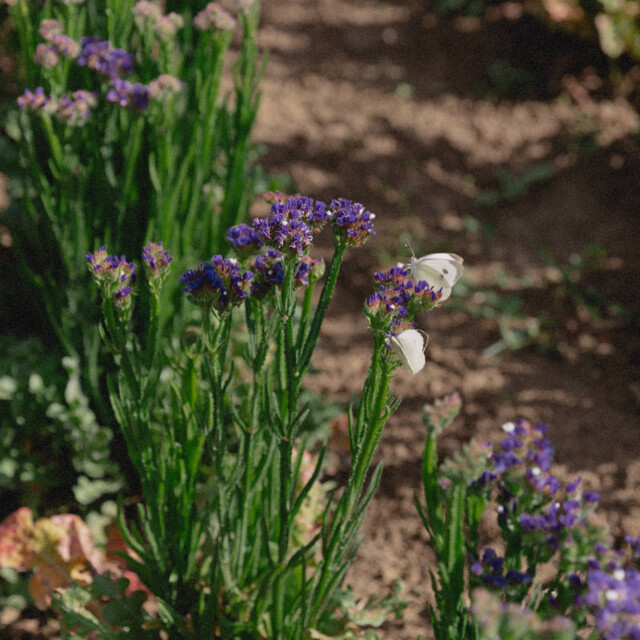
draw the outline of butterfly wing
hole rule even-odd
[[[463,267],[463,260],[460,256],[450,253],[436,253],[417,258],[413,257],[410,262],[409,267],[413,276],[416,281],[426,281],[437,290],[442,288],[442,302],[450,296],[452,287],[457,281],[462,273]]]
[[[413,374],[418,373],[425,365],[426,361],[424,351],[426,346],[425,341],[421,333],[414,329],[408,329],[395,336],[390,337],[390,343],[403,366]]]

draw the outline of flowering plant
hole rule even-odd
[[[473,441],[437,467],[437,438],[460,411],[460,397],[455,394],[426,407],[424,417],[428,432],[422,470],[425,506],[416,498],[415,502],[437,556],[437,570],[431,573],[437,603],[430,613],[436,639],[499,637],[520,637],[527,625],[550,637],[573,639],[578,629],[591,629],[591,637],[615,640],[640,636],[640,597],[637,558],[625,564],[623,554],[614,551],[607,527],[593,515],[600,495],[583,488],[581,477],[564,483],[552,473],[553,446],[546,436],[548,425],[540,423],[534,425],[525,420],[506,423],[502,428],[506,435],[497,446]],[[500,536],[489,546],[482,547],[482,526],[494,513]],[[530,616],[515,624],[508,621],[516,606]],[[628,544],[637,551],[639,542],[628,537]],[[471,609],[467,606],[469,592],[475,602]],[[528,618],[531,624],[520,624]]]
[[[217,255],[180,275],[185,295],[194,304],[192,322],[178,342],[164,337],[159,323],[163,285],[171,279],[172,258],[161,243],[148,243],[142,254],[145,278],[128,258],[110,255],[105,247],[85,256],[88,268],[101,293],[103,317],[102,336],[117,365],[109,379],[110,398],[132,462],[139,476],[142,498],[134,515],[120,509],[119,524],[127,547],[126,564],[153,599],[155,618],[135,616],[125,621],[130,633],[151,628],[165,630],[172,637],[204,637],[298,639],[313,637],[359,638],[358,624],[379,625],[398,604],[394,598],[359,606],[340,588],[357,546],[360,525],[381,477],[381,466],[369,469],[385,423],[400,401],[388,388],[394,369],[406,363],[393,347],[393,338],[412,328],[416,311],[436,307],[441,293],[424,281],[414,282],[408,267],[375,275],[377,289],[365,306],[375,346],[360,405],[349,413],[348,435],[351,464],[345,486],[333,492],[322,479],[327,443],[315,447],[303,424],[310,407],[301,404],[302,387],[346,250],[360,245],[373,235],[373,215],[360,204],[337,198],[328,205],[310,198],[274,193],[268,216],[229,228],[227,237],[236,257]],[[82,613],[82,628],[104,632],[105,618],[92,611],[94,585],[103,598],[107,589],[102,572],[93,567],[94,580],[76,581],[70,593],[61,582],[56,602],[67,617]],[[309,256],[315,234],[325,227],[331,228],[335,250],[324,274],[324,262]],[[132,332],[138,298],[144,300],[150,318],[141,331]],[[114,586],[110,598],[123,610],[127,593]],[[325,274],[325,279],[314,306],[314,289]]]
[[[113,418],[104,393],[103,361],[95,327],[98,322],[94,293],[90,293],[88,274],[77,268],[96,237],[122,254],[132,254],[152,235],[169,242],[181,269],[207,250],[221,251],[225,229],[245,218],[254,189],[254,150],[250,137],[259,102],[258,85],[261,74],[256,43],[260,7],[258,2],[242,2],[234,16],[215,3],[184,2],[174,11],[164,11],[161,3],[144,0],[77,2],[14,0],[6,3],[20,43],[26,88],[16,109],[8,114],[5,128],[16,144],[17,160],[23,170],[12,196],[24,212],[6,219],[22,265],[32,283],[64,354],[78,359],[100,420],[113,426]],[[182,320],[177,282],[164,287],[163,322]],[[225,62],[235,55],[232,87],[226,96],[221,91]],[[241,32],[238,54],[228,53],[235,30]]]

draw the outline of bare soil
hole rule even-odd
[[[271,174],[290,173],[300,193],[327,200],[337,196],[359,201],[376,214],[377,237],[348,255],[314,362],[319,372],[310,380],[313,389],[328,399],[348,403],[360,390],[366,374],[371,344],[361,306],[372,290],[372,272],[409,259],[408,241],[417,255],[448,250],[464,256],[466,272],[459,294],[421,320],[430,337],[426,369],[414,376],[400,370],[392,385],[405,401],[386,427],[378,456],[385,466],[381,488],[364,523],[362,547],[347,579],[361,597],[389,592],[395,579],[403,582],[409,605],[403,622],[387,624],[379,634],[386,640],[415,640],[420,634],[431,637],[425,608],[431,596],[428,571],[432,556],[411,500],[419,487],[420,463],[425,437],[421,419],[423,405],[457,389],[463,397],[463,412],[442,439],[441,454],[449,454],[470,438],[496,439],[502,423],[519,417],[550,422],[559,474],[582,474],[589,487],[603,492],[602,509],[615,534],[640,534],[640,154],[637,137],[640,69],[624,62],[614,74],[599,49],[525,15],[517,3],[494,4],[484,17],[439,17],[430,4],[410,0],[263,0],[262,47],[270,51],[256,136],[266,149],[261,163]],[[493,309],[512,330],[524,330],[543,318],[541,338],[523,349],[502,348],[498,317],[481,317]],[[563,284],[561,268],[592,244],[600,253],[593,270],[575,270],[570,286]],[[508,188],[541,171],[544,176],[522,194],[504,189],[496,171],[503,168],[511,177]],[[476,199],[501,188],[495,206],[479,207]],[[27,634],[15,622],[12,638],[52,637],[43,626],[40,636]],[[524,318],[513,318],[506,303],[518,297]],[[593,318],[588,307],[601,309]]]

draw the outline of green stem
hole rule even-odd
[[[323,321],[336,284],[342,261],[347,246],[344,242],[337,245],[327,272],[327,276],[308,333],[304,342],[304,346],[298,361],[298,375],[302,378],[308,366],[319,335],[320,329]]]

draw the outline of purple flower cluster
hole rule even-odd
[[[61,120],[65,121],[69,124],[75,126],[82,126],[88,119],[92,110],[97,104],[97,93],[83,90],[78,90],[73,93],[71,97],[64,95],[57,101],[55,114]]]
[[[44,87],[38,86],[33,92],[28,89],[25,90],[23,95],[16,100],[21,109],[32,110],[37,112],[48,109],[52,104],[52,98],[44,93]]]
[[[334,227],[341,236],[346,239],[350,246],[359,246],[365,242],[370,236],[375,235],[372,221],[376,216],[365,209],[363,205],[359,203],[354,203],[348,200],[340,198],[332,201],[330,207],[333,214],[333,221]]]
[[[284,255],[276,249],[268,248],[264,253],[255,257],[251,263],[254,277],[251,283],[251,294],[257,298],[263,298],[273,291],[275,287],[281,285],[285,276],[284,262]],[[294,269],[294,287],[306,286],[310,280],[316,281],[324,274],[324,263],[322,258],[315,259],[305,256],[296,262]]]
[[[122,74],[133,73],[133,55],[121,49],[115,48],[107,41],[102,41],[96,36],[84,37],[81,40],[81,50],[80,55],[77,60],[78,65],[93,69],[106,76],[112,79],[118,78]]]
[[[627,639],[640,640],[640,572],[632,568],[624,568],[614,560],[603,562],[593,559],[587,572],[584,592],[577,599],[578,605],[589,610],[593,614],[596,628],[604,640],[618,640]]]
[[[80,55],[81,49],[80,44],[65,34],[64,35],[62,23],[54,19],[46,19],[41,21],[38,32],[49,44],[41,43],[37,45],[34,60],[47,68],[53,68],[58,62],[60,54],[70,58],[75,59]]]
[[[311,279],[315,283],[324,273],[325,269],[324,260],[321,258],[314,259],[308,256],[304,256],[297,262],[294,274],[294,286],[298,287],[307,285]]]
[[[254,297],[258,298],[262,298],[269,294],[277,286],[282,284],[285,273],[282,260],[283,256],[278,250],[269,247],[264,254],[256,256],[252,262],[252,268],[254,272],[254,278],[251,284],[251,292]]]
[[[148,0],[139,0],[134,7],[133,11],[135,23],[140,30],[150,29],[157,38],[164,42],[168,42],[174,37],[176,33],[184,24],[184,20],[182,16],[173,12],[164,16],[159,6]]]
[[[154,242],[148,242],[144,248],[141,256],[145,267],[150,274],[157,275],[163,274],[168,271],[170,264],[173,260],[173,257],[169,254],[168,250],[164,249],[162,242],[152,243]]]
[[[526,572],[522,572],[512,569],[505,571],[505,560],[496,554],[495,550],[491,548],[486,548],[483,553],[481,560],[476,560],[470,557],[470,573],[480,579],[484,585],[502,589],[511,586],[518,586],[531,583],[532,579]]]
[[[254,218],[253,226],[258,236],[265,244],[291,254],[304,255],[312,245],[313,233],[319,231],[322,227],[331,217],[331,212],[327,210],[325,203],[301,196],[294,196],[287,198],[280,198],[272,203],[269,214],[266,218]]]
[[[193,23],[196,28],[202,31],[207,31],[213,29],[223,31],[230,31],[234,29],[236,22],[232,16],[216,2],[210,2],[207,6],[194,17]]]
[[[113,83],[106,95],[106,100],[115,103],[124,108],[132,107],[141,112],[145,111],[149,106],[150,95],[148,86],[140,83],[134,83],[118,78],[114,78]]]
[[[206,308],[214,309],[221,313],[229,311],[235,306],[239,305],[248,295],[247,290],[254,274],[249,271],[242,272],[240,265],[235,259],[225,259],[220,255],[214,255],[210,261],[199,265],[197,269],[185,271],[180,277],[180,281],[186,284],[184,290],[195,303]]]
[[[127,261],[125,256],[118,257],[114,255],[109,255],[105,245],[94,253],[88,253],[85,257],[89,268],[96,282],[99,286],[104,296],[112,298],[119,310],[123,312],[129,309],[131,305],[133,292],[136,282],[136,265]]]
[[[246,224],[240,224],[230,227],[227,231],[226,237],[231,245],[239,255],[246,256],[254,254],[264,245],[256,229]]]
[[[376,283],[376,292],[369,297],[367,301],[368,313],[381,319],[386,325],[390,326],[390,334],[395,335],[402,330],[415,327],[413,317],[418,311],[431,308],[439,300],[441,293],[437,292],[424,281],[415,283],[408,268],[397,266],[387,271],[374,273],[374,279]]]

